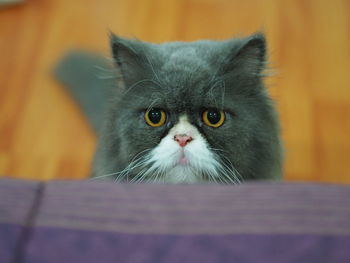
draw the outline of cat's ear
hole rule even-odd
[[[143,79],[146,79],[148,75],[147,68],[147,61],[140,43],[134,40],[126,39],[119,37],[111,33],[110,38],[110,43],[115,64],[119,70],[127,87],[134,84]]]
[[[225,74],[233,72],[242,76],[249,76],[251,77],[256,76],[260,76],[265,67],[266,63],[266,42],[265,37],[263,33],[257,33],[255,34],[243,39],[241,39],[239,44],[235,43],[225,63],[224,62],[223,73]]]

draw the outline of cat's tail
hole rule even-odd
[[[66,88],[72,97],[79,105],[87,117],[91,125],[97,133],[102,126],[104,113],[106,109],[109,99],[112,95],[115,82],[114,70],[111,63],[107,59],[100,55],[83,51],[77,51],[72,51],[65,55],[62,60],[58,63],[54,69],[55,78]]]

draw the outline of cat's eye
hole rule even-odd
[[[205,110],[202,114],[202,119],[205,124],[211,127],[217,128],[223,125],[223,124],[225,120],[225,114],[222,110],[212,109],[207,109],[209,110]]]
[[[165,124],[166,120],[166,114],[163,110],[159,109],[151,108],[145,112],[144,118],[146,123],[151,126],[154,127],[159,127]]]

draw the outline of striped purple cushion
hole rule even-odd
[[[350,187],[337,185],[282,183],[270,182],[250,183],[237,186],[207,185],[189,185],[115,184],[106,182],[72,181],[67,182],[59,181],[45,183],[2,179],[0,183],[0,262],[26,262],[30,263],[55,262],[93,263],[98,262],[146,263],[167,262],[308,262],[350,262]]]

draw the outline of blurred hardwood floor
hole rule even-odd
[[[85,178],[88,173],[95,144],[95,137],[76,106],[62,88],[52,78],[50,72],[55,62],[70,48],[83,48],[109,53],[107,30],[126,36],[157,42],[177,40],[192,40],[204,38],[223,39],[238,35],[247,35],[262,28],[268,37],[271,64],[277,74],[269,79],[270,92],[276,100],[281,117],[286,150],[285,179],[294,180],[350,183],[349,163],[350,159],[350,1],[344,0],[264,0],[249,0],[245,1],[231,0],[59,0],[26,0],[23,4],[0,8],[0,174],[18,178],[39,179],[70,179]]]

